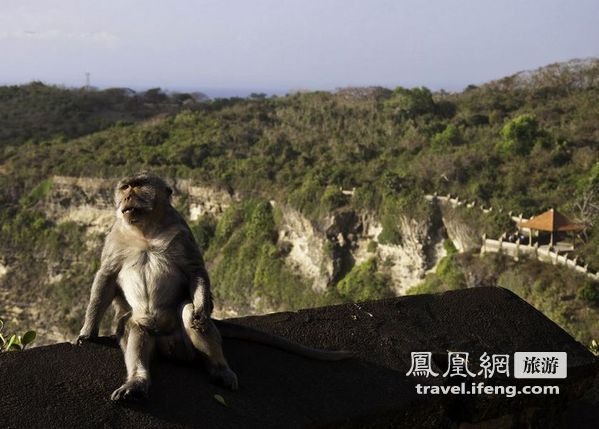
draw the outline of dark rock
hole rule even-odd
[[[100,344],[71,345],[67,343],[0,355],[0,422],[2,427],[200,427],[204,428],[395,427],[557,427],[575,422],[597,422],[595,399],[578,400],[591,384],[598,370],[597,361],[590,352],[542,314],[510,292],[500,288],[478,288],[433,295],[410,296],[371,302],[236,319],[240,323],[278,334],[307,345],[330,349],[348,349],[356,351],[357,359],[339,362],[313,361],[260,345],[234,340],[224,340],[225,351],[240,380],[240,391],[231,392],[209,384],[203,368],[158,360],[152,367],[153,379],[149,401],[127,406],[111,403],[109,396],[123,381],[125,370],[119,349],[108,338]],[[544,380],[490,379],[487,384],[547,384],[560,386],[560,395],[487,396],[416,395],[415,383],[449,385],[462,382],[453,378],[418,378],[406,375],[411,363],[410,351],[432,351],[437,372],[445,367],[447,350],[470,352],[474,359],[470,369],[476,370],[479,355],[484,352],[510,354],[516,351],[566,351],[568,355],[568,378],[564,380]],[[213,397],[216,393],[225,398],[226,408]]]

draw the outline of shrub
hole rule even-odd
[[[417,294],[435,293],[465,288],[467,287],[465,277],[461,267],[458,262],[459,255],[453,244],[450,240],[445,240],[443,244],[449,254],[440,260],[435,273],[428,273],[423,282],[409,289],[406,293],[410,295]]]
[[[498,210],[494,210],[485,214],[483,217],[485,232],[489,237],[498,237],[502,234],[514,228],[514,224],[510,217],[507,213],[503,212],[499,212]]]
[[[34,204],[42,200],[51,192],[53,185],[52,179],[46,179],[33,188],[28,195],[21,200],[21,204],[25,206],[29,206]]]
[[[275,225],[272,207],[268,201],[259,201],[255,203],[251,203],[246,206],[246,211],[248,212],[246,229],[248,237],[259,240],[266,240],[276,238]]]
[[[408,289],[406,292],[407,295],[414,295],[436,293],[444,291],[444,286],[442,280],[438,276],[433,273],[428,273],[423,282],[419,284]]]
[[[432,141],[433,147],[440,149],[446,147],[459,145],[463,142],[461,134],[458,128],[454,124],[449,124],[443,131],[434,135]]]
[[[501,131],[501,135],[503,139],[501,147],[504,152],[515,155],[525,155],[529,154],[536,140],[540,135],[539,125],[536,119],[531,115],[521,115],[505,124]]]
[[[428,88],[424,87],[408,89],[401,87],[397,87],[393,93],[393,97],[386,101],[385,102],[385,107],[393,111],[402,119],[411,118],[428,113],[436,113],[436,106],[431,92]]]
[[[595,304],[599,303],[599,283],[591,281],[592,280],[586,279],[577,291],[577,298],[582,300],[588,303]]]
[[[377,249],[378,245],[378,244],[376,241],[372,240],[370,242],[369,240],[367,247],[367,251],[370,253],[375,253]]]
[[[323,193],[324,190],[319,181],[313,178],[309,178],[304,181],[300,187],[292,192],[289,197],[289,203],[295,208],[304,214],[310,216],[318,213],[320,201],[320,197]]]
[[[0,351],[6,351],[23,350],[36,339],[36,331],[28,331],[21,335],[14,334],[5,336],[2,332],[4,327],[4,323],[0,318]]]
[[[377,260],[374,258],[354,267],[336,286],[336,290],[343,299],[351,301],[363,301],[383,298],[392,296],[392,292],[390,288],[390,281],[389,277],[379,272],[378,273]]]
[[[457,258],[455,254],[450,254],[441,260],[436,270],[436,274],[444,285],[446,290],[452,290],[464,288],[466,287],[465,277],[463,272],[457,261]]]
[[[208,249],[210,243],[216,232],[216,220],[211,214],[206,214],[197,219],[196,221],[190,222],[189,226],[198,245],[201,251],[204,252]]]
[[[447,256],[457,254],[458,252],[452,240],[448,239],[445,239],[443,242],[443,247],[446,252]]]
[[[320,200],[320,203],[323,208],[328,211],[332,211],[347,204],[348,202],[348,196],[344,195],[339,187],[335,186],[327,186]]]
[[[380,195],[376,192],[376,187],[371,184],[367,184],[359,187],[355,190],[351,200],[352,204],[357,210],[366,211],[377,211],[377,210],[381,203]]]
[[[243,221],[243,214],[238,206],[231,206],[225,210],[215,229],[215,239],[219,242],[223,242],[229,239],[239,224],[240,225]]]
[[[400,225],[400,221],[401,217],[416,219],[426,219],[430,217],[430,206],[424,197],[424,193],[420,189],[406,185],[399,193],[388,192],[384,195],[381,210],[381,222],[382,230],[377,238],[380,243],[398,245],[402,244],[402,235]]]
[[[381,219],[382,230],[376,239],[382,244],[401,245],[402,241],[402,237],[401,232],[399,225],[398,216],[392,213],[385,213]]]

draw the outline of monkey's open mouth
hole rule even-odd
[[[127,206],[122,208],[121,212],[125,215],[130,215],[128,216],[140,214],[145,211],[145,209],[141,207],[135,206]]]

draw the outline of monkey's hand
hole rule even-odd
[[[209,313],[204,306],[195,306],[192,315],[192,319],[191,326],[195,329],[205,333],[208,328],[208,322],[210,318],[210,314]]]
[[[94,337],[93,337],[90,335],[79,335],[76,340],[76,344],[78,345],[82,345],[83,343],[93,341]]]
[[[98,335],[96,332],[95,334],[89,330],[84,326],[80,332],[78,338],[77,336],[76,344],[79,345],[83,344],[85,342],[90,342],[96,339],[97,339]]]

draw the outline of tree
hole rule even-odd
[[[254,99],[264,99],[268,96],[267,95],[266,93],[258,93],[252,92],[249,97],[249,98]]]
[[[519,116],[505,124],[501,131],[501,136],[503,137],[502,148],[505,151],[510,154],[525,155],[529,154],[537,138],[541,136],[539,125],[535,117],[531,115],[525,114]]]
[[[462,137],[460,132],[458,128],[453,124],[449,124],[443,132],[437,133],[433,136],[432,142],[434,147],[439,148],[450,146],[456,146],[462,144]]]
[[[394,90],[394,96],[390,99],[386,101],[385,105],[394,111],[403,118],[412,118],[427,113],[435,113],[436,107],[431,92],[428,88],[424,87],[410,89],[399,87]]]
[[[577,220],[584,225],[587,229],[596,224],[599,217],[599,192],[591,187],[583,191],[583,192],[575,202],[574,205],[577,211]]]
[[[210,97],[208,96],[204,93],[197,91],[195,91],[190,94],[196,101],[200,102],[204,102],[210,100]]]
[[[156,104],[164,102],[168,98],[166,94],[163,92],[161,88],[153,88],[148,90],[143,94],[144,100],[145,102],[150,103],[156,103]]]

